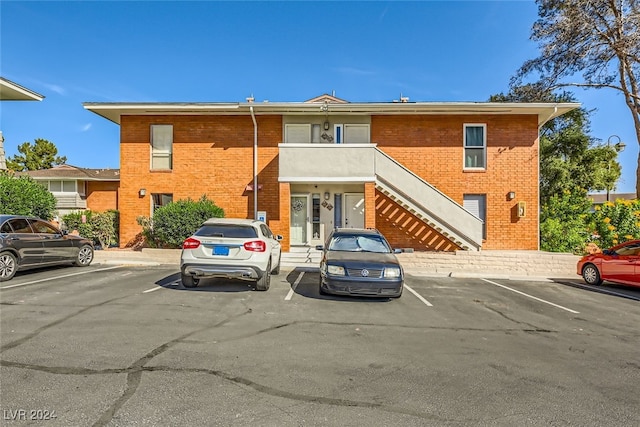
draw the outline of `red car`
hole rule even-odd
[[[577,274],[582,275],[586,283],[590,285],[600,285],[604,281],[608,281],[627,285],[640,286],[640,240],[631,240],[623,243],[606,250],[601,253],[587,255],[580,259],[577,265]]]

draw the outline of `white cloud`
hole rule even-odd
[[[91,123],[88,123],[84,125],[81,129],[82,132],[85,132],[91,129],[92,125]]]

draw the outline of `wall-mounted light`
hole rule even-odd
[[[324,198],[325,200],[329,200],[330,196],[330,193],[329,192],[325,192],[324,194]]]
[[[140,188],[138,192],[139,196],[140,197],[144,197],[146,194],[146,189],[144,188]]]
[[[508,192],[508,196],[507,194],[509,200],[513,200],[516,196],[516,195],[514,191],[512,191]]]
[[[329,122],[330,121],[326,121],[323,123],[323,127],[326,132],[327,129],[328,131],[330,126]]]

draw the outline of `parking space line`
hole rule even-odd
[[[609,295],[631,299],[636,301],[640,301],[640,298],[630,295],[616,292],[600,287],[594,287],[579,283],[575,282],[567,282],[570,284],[578,287],[582,289],[585,289]]]
[[[287,301],[291,300],[296,288],[302,279],[304,272],[300,272],[298,277],[293,284],[286,297],[285,296],[285,301]]]
[[[527,297],[561,309],[570,312],[574,314],[579,314],[579,312],[562,306],[542,299],[525,293],[509,287],[492,281],[487,279],[482,279],[483,281],[508,290]]]
[[[419,300],[425,304],[430,307],[434,306],[433,305],[409,286],[405,284],[404,287],[406,289],[419,299]]]
[[[143,293],[148,293],[171,286],[177,285],[180,281],[181,280],[173,280],[175,281],[165,284],[167,285],[161,286],[157,286],[153,288],[148,289],[142,292]]]
[[[8,286],[0,287],[0,291],[1,290],[34,284],[53,280],[57,279],[70,277],[85,274],[101,271],[105,271],[114,269],[118,268],[122,268],[122,266],[113,266],[115,267],[110,267],[93,270],[89,270],[60,276],[52,277],[47,278],[34,281],[17,284]]]

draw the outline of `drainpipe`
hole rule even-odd
[[[257,214],[258,210],[258,152],[258,139],[257,124],[253,108],[253,106],[250,106],[250,111],[252,119],[254,126],[254,138],[253,161],[253,175],[254,173],[253,182],[254,204],[254,219],[259,219]]]

